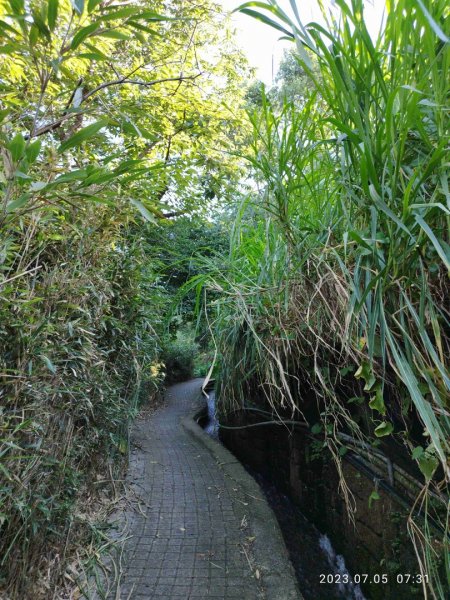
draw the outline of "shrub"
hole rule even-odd
[[[163,348],[162,357],[166,367],[166,382],[171,383],[184,381],[194,376],[194,363],[199,350],[198,344],[195,341],[193,331],[185,328],[178,331],[174,337],[166,341]]]

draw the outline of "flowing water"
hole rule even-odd
[[[359,586],[354,584],[349,573],[346,568],[344,557],[336,553],[328,537],[322,533],[310,522],[306,518],[288,496],[284,494],[270,481],[244,464],[247,469],[258,482],[278,520],[293,565],[296,573],[300,588],[305,600],[366,600]],[[219,427],[215,410],[215,393],[211,391],[208,398],[208,416],[204,429],[210,436],[219,441]]]
[[[215,405],[215,392],[211,390],[208,394],[207,399],[208,419],[204,427],[204,429],[208,435],[217,440],[219,440],[219,424],[216,416]]]

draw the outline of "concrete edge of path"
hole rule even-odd
[[[231,452],[207,435],[195,420],[204,415],[204,408],[189,417],[185,417],[182,421],[183,427],[211,453],[222,470],[237,484],[248,499],[248,503],[251,509],[249,523],[252,535],[255,539],[252,546],[256,565],[260,572],[267,600],[303,600],[285,544],[279,525],[258,484]]]

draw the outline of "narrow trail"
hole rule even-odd
[[[250,600],[268,598],[280,600],[301,598],[296,589],[291,567],[274,518],[256,484],[231,454],[211,440],[192,423],[185,421],[204,405],[201,394],[201,379],[168,388],[165,404],[154,413],[137,420],[132,430],[130,463],[127,476],[130,499],[116,518],[120,529],[126,524],[122,576],[119,590],[115,590],[108,598],[126,600],[176,599],[193,600],[205,598]],[[259,555],[258,546],[265,547]]]

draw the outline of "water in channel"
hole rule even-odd
[[[264,493],[279,523],[299,584],[301,592],[306,600],[366,600],[359,586],[354,584],[349,573],[346,568],[344,557],[336,553],[328,537],[322,533],[310,522],[306,518],[288,496],[282,493],[275,485],[253,469],[244,464],[249,473],[256,479]],[[208,395],[207,401],[208,413],[204,426],[206,433],[220,442],[219,425],[215,410],[215,394],[212,390]],[[326,575],[334,575],[333,583],[321,582]]]

